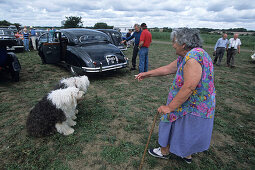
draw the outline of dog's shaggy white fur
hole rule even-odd
[[[56,87],[55,89],[64,88],[71,87],[75,87],[80,89],[80,90],[85,92],[86,94],[87,89],[90,84],[90,83],[87,76],[83,75],[85,76],[81,76],[66,78],[62,79]]]
[[[51,92],[40,101],[31,111],[28,117],[26,125],[27,125],[27,130],[28,134],[32,136],[39,137],[50,135],[56,131],[62,134],[67,135],[73,134],[74,129],[70,127],[73,126],[77,123],[72,119],[75,119],[77,101],[83,99],[85,92],[80,90],[75,87],[70,87],[63,89],[58,89]]]
[[[56,89],[66,88],[71,87],[75,87],[84,92],[85,94],[87,91],[87,89],[90,84],[90,81],[89,81],[87,76],[85,74],[84,76],[80,76],[65,78],[61,79],[55,88]],[[75,114],[78,114],[78,110],[76,110],[74,115],[72,115],[72,119],[75,120],[77,117],[76,118]]]

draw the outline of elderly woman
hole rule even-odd
[[[171,34],[172,45],[178,56],[176,60],[165,66],[146,72],[138,74],[136,79],[141,80],[148,77],[169,75],[170,74],[176,74],[167,99],[167,104],[159,107],[158,112],[162,114],[161,120],[159,126],[159,133],[158,142],[160,146],[159,148],[149,149],[150,154],[155,157],[167,159],[170,152],[183,158],[187,163],[191,163],[191,155],[195,153],[204,151],[209,148],[212,133],[215,108],[214,70],[212,60],[206,51],[201,48],[202,42],[198,29],[181,28],[179,29],[175,29]]]

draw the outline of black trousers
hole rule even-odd
[[[219,66],[221,63],[221,61],[224,55],[225,49],[225,47],[218,47],[216,50],[216,56],[215,54],[214,64],[216,64],[217,62],[218,59],[218,64]]]
[[[230,66],[234,66],[234,58],[237,53],[237,49],[235,49],[229,48],[227,52],[227,65]]]
[[[139,51],[138,45],[134,45],[133,50],[132,63],[133,68],[137,67],[136,66],[136,61],[137,55]]]

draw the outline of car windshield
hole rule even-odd
[[[122,40],[120,33],[116,32],[113,32],[111,33],[113,38],[117,45],[118,44],[119,45]]]
[[[79,43],[85,44],[88,43],[101,42],[105,42],[109,41],[106,36],[105,36],[101,34],[97,34],[89,33],[91,34],[86,34],[79,36],[78,41],[79,39]]]
[[[7,30],[0,30],[0,35],[13,35],[15,34],[11,31],[6,29]]]

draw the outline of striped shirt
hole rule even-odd
[[[29,39],[29,33],[27,33],[23,32],[23,35],[24,39]]]

